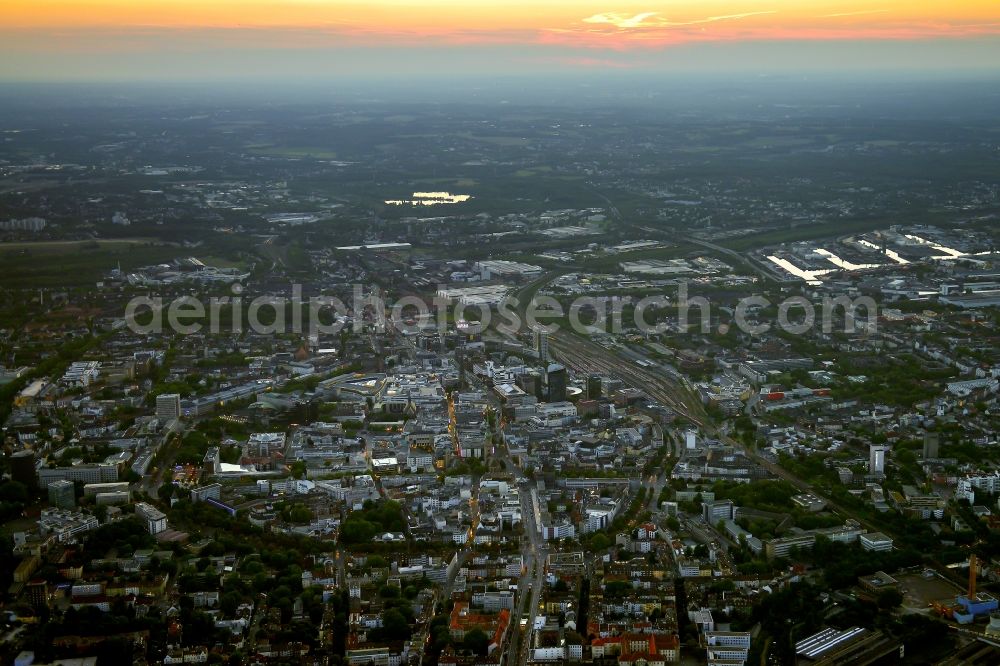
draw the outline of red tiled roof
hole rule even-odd
[[[469,606],[468,602],[457,602],[452,611],[449,624],[451,631],[464,631],[474,628],[483,629],[488,634],[492,631],[492,642],[499,645],[510,622],[510,611],[506,608],[495,614],[474,613],[468,610]]]

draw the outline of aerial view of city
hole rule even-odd
[[[669,3],[495,0],[5,0],[0,18],[0,666],[159,664],[393,666],[779,666],[1000,664],[1000,4],[978,0],[862,3],[858,0],[679,0]]]

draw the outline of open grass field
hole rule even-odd
[[[656,259],[661,260],[675,259],[681,257],[685,254],[698,249],[697,247],[686,243],[680,243],[670,247],[645,249],[586,259],[582,262],[582,266],[586,271],[601,272],[616,272],[620,264],[626,262]]]
[[[174,245],[156,244],[142,240],[108,240],[104,241],[72,241],[34,242],[0,244],[0,288],[26,288],[91,286],[110,270],[120,264],[124,271],[163,261],[191,253]]]
[[[59,251],[63,249],[81,249],[84,245],[89,249],[117,249],[154,244],[164,245],[165,244],[154,239],[139,239],[116,239],[85,241],[73,240],[27,241],[4,242],[0,244],[0,251],[11,250],[47,250]]]
[[[337,159],[337,153],[327,148],[316,146],[284,146],[272,145],[268,146],[260,145],[248,147],[248,152],[258,155],[273,157],[326,159]]]
[[[837,221],[835,225],[824,222],[798,225],[787,229],[779,229],[732,239],[719,241],[719,245],[738,251],[744,251],[760,247],[768,246],[797,241],[821,239],[887,228],[898,221],[882,219],[867,219],[850,221]]]
[[[540,174],[552,172],[552,167],[547,165],[542,165],[534,167],[516,170],[513,175],[519,178],[533,177]]]

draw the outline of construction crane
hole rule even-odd
[[[967,594],[967,598],[973,602],[978,601],[977,594],[976,584],[978,564],[977,556],[974,553],[970,555],[969,564],[969,576]]]
[[[969,560],[969,572],[966,599],[970,602],[974,604],[980,601],[977,595],[977,586],[978,560],[976,554],[971,554]],[[955,611],[962,612],[966,608],[960,604],[952,604],[935,601],[929,604],[930,608],[939,616],[951,619],[955,619]]]

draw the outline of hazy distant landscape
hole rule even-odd
[[[754,0],[609,6],[589,2],[260,0],[7,0],[0,9],[0,666],[223,664],[230,666],[986,666],[1000,661],[1000,4],[936,0],[871,6],[857,0],[764,4]]]
[[[833,223],[848,231],[899,223],[988,223],[997,212],[1000,97],[987,82],[890,84],[883,96],[835,85],[766,81],[759,85],[688,86],[678,80],[675,91],[650,92],[646,99],[625,96],[614,108],[587,88],[572,89],[564,104],[488,104],[481,100],[430,103],[358,101],[360,95],[325,94],[323,104],[248,100],[246,94],[212,104],[153,94],[148,98],[126,88],[73,89],[50,105],[52,91],[27,89],[0,113],[0,203],[7,217],[44,216],[51,227],[29,239],[143,238],[206,244],[209,250],[236,260],[240,251],[252,249],[250,236],[228,233],[234,226],[251,233],[280,233],[279,243],[361,243],[367,240],[426,241],[428,236],[399,221],[412,216],[447,215],[449,244],[476,244],[477,233],[504,231],[502,216],[570,207],[614,207],[615,215],[601,231],[615,238],[638,226],[745,234],[783,231]],[[472,197],[443,211],[384,204],[422,190],[462,192]],[[322,223],[276,229],[267,216],[302,211],[321,214]],[[10,247],[5,270],[46,272],[47,266],[16,263],[24,247]],[[495,239],[488,251],[495,256],[518,249],[517,238]],[[122,258],[138,266],[167,249]],[[128,228],[111,223],[119,210],[130,218]],[[106,259],[102,249],[89,254]]]

